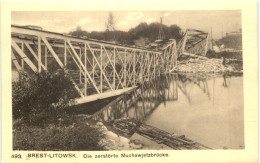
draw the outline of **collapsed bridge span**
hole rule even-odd
[[[133,47],[102,41],[84,38],[80,38],[58,33],[20,26],[12,25],[11,28],[11,53],[13,66],[18,71],[24,71],[31,73],[46,71],[53,69],[65,68],[70,75],[71,79],[75,86],[75,90],[79,93],[76,102],[77,104],[84,103],[121,94],[132,89],[146,81],[153,79],[163,73],[168,73],[177,66],[177,58],[181,52],[178,47],[183,47],[184,40],[180,41],[178,45],[174,39],[173,39],[165,46],[160,50],[153,50]]]

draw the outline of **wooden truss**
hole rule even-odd
[[[185,53],[193,54],[203,56],[205,56],[207,52],[208,48],[208,44],[209,34],[206,32],[198,30],[191,29],[187,29],[185,33],[183,38],[182,38],[178,44],[177,49],[178,56]]]
[[[71,79],[80,97],[75,100],[77,104],[88,102],[121,94],[131,89],[136,88],[137,84],[141,84],[146,81],[153,79],[163,73],[167,73],[177,65],[177,60],[176,43],[173,39],[168,45],[164,47],[162,51],[154,51],[146,49],[129,47],[102,41],[88,39],[78,38],[58,33],[54,33],[52,32],[12,25],[11,29],[12,35],[11,43],[12,51],[12,61],[14,66],[18,71],[35,72],[47,71],[53,69],[65,68],[71,76]]]

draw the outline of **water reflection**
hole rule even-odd
[[[123,117],[131,117],[171,133],[173,132],[186,135],[189,138],[193,140],[215,149],[221,149],[225,148],[234,149],[239,149],[244,148],[243,99],[243,76],[218,75],[214,74],[173,74],[168,76],[163,76],[142,86],[130,93],[119,97],[101,110],[93,115],[94,119],[110,122]]]
[[[165,106],[167,101],[174,101],[178,99],[177,87],[177,83],[176,81],[177,75],[173,75],[169,76],[163,76],[151,82],[146,83],[135,90],[127,94],[121,96],[116,99],[103,108],[98,112],[91,116],[96,120],[100,120],[109,122],[124,117],[131,117],[136,119],[142,121],[151,114],[157,108],[159,104],[163,103]]]

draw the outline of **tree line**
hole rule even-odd
[[[69,36],[70,35],[78,37],[88,37],[86,38],[101,40],[108,41],[120,44],[131,45],[141,46],[143,47],[148,45],[158,39],[159,31],[160,26],[162,26],[162,29],[165,35],[165,39],[174,39],[178,41],[182,38],[183,34],[183,32],[181,28],[177,25],[169,25],[171,26],[162,25],[159,23],[154,23],[148,24],[145,22],[141,23],[135,27],[127,31],[122,31],[111,28],[111,26],[104,31],[100,31],[100,32],[96,31],[88,32],[87,29],[85,30],[78,26],[74,31],[69,32]]]

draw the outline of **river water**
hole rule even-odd
[[[203,74],[173,74],[158,79],[146,84],[142,87],[136,90],[136,94],[128,96],[128,99],[131,98],[132,104],[125,97],[125,103],[121,101],[121,105],[119,104],[109,107],[111,110],[106,112],[108,114],[102,114],[102,119],[116,119],[124,117],[132,117],[152,126],[159,128],[168,132],[183,135],[192,140],[200,143],[214,149],[244,149],[244,123],[243,82],[243,76],[239,76]],[[121,108],[129,104],[129,107]]]
[[[169,132],[176,132],[182,134],[191,139],[214,149],[221,149],[225,148],[234,149],[244,148],[244,128],[243,95],[243,77],[216,77],[209,79],[202,80],[200,86],[192,81],[187,81],[185,82],[181,81],[180,85],[186,85],[181,88],[181,86],[177,86],[178,97],[176,101],[167,101],[164,105],[162,102],[151,115],[145,119],[145,123],[152,125]],[[170,84],[174,85],[174,81]]]

